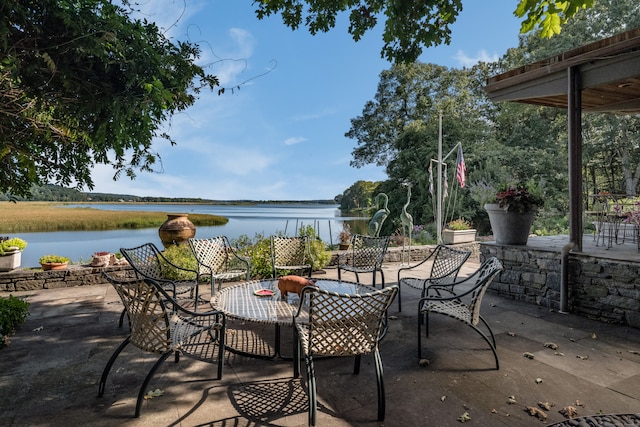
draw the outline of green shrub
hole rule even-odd
[[[189,270],[198,271],[198,264],[188,244],[181,244],[179,245],[172,245],[165,249],[163,253],[164,256],[168,261],[177,266]],[[166,264],[163,266],[164,278],[171,280],[195,280],[195,274],[187,271],[178,270]]]
[[[54,263],[67,263],[71,261],[68,257],[60,256],[52,254],[48,254],[50,255],[46,255],[39,258],[39,263],[43,264]]]
[[[7,343],[7,337],[14,333],[16,326],[24,322],[28,314],[29,303],[13,296],[10,294],[8,298],[4,298],[0,297],[0,345],[3,345]]]

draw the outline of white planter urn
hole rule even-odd
[[[521,213],[514,211],[509,211],[502,208],[497,204],[485,204],[484,208],[487,212],[489,217],[493,234],[497,244],[508,245],[526,245],[534,219],[537,210],[533,210]]]
[[[442,237],[444,244],[456,244],[474,242],[476,237],[476,229],[462,230],[458,230],[444,229]]]
[[[12,252],[5,252],[6,255],[0,256],[0,271],[10,271],[20,267],[21,263],[21,250],[16,250]]]

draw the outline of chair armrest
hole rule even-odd
[[[184,307],[173,297],[169,295],[163,287],[159,284],[157,280],[145,278],[145,282],[155,287],[162,296],[169,304],[173,305],[175,311],[194,317],[220,316],[224,319],[225,317],[224,312],[217,310],[212,310],[205,312],[195,312]],[[168,281],[166,282],[171,282],[175,290],[175,283]]]
[[[399,281],[401,277],[400,277],[402,272],[405,271],[411,270],[422,265],[428,261],[433,257],[434,257],[437,252],[435,249],[431,254],[424,259],[418,263],[412,266],[402,267],[398,270],[398,281]]]

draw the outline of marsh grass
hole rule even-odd
[[[117,229],[138,229],[159,227],[167,218],[167,212],[121,211],[113,211],[94,209],[89,207],[75,208],[63,208],[59,203],[39,202],[0,202],[0,234],[8,234],[24,232],[79,231],[112,230]],[[227,223],[228,219],[220,216],[203,214],[189,214],[189,220],[197,226],[206,226],[223,225]]]

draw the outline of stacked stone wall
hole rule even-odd
[[[640,263],[636,262],[594,257],[584,253],[570,253],[568,260],[569,287],[568,300],[568,310],[573,313],[607,322],[629,325],[640,329]],[[561,255],[558,251],[546,251],[538,248],[534,250],[525,246],[503,246],[492,243],[480,244],[481,260],[495,255],[503,264],[504,270],[492,283],[490,290],[502,296],[554,309],[560,309]]]

